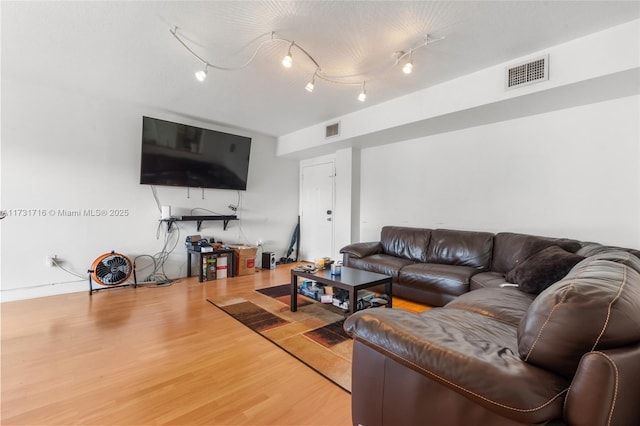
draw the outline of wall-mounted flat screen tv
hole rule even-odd
[[[250,155],[251,138],[162,120],[144,116],[142,128],[142,146],[140,184],[241,190],[246,190]]]

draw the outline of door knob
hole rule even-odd
[[[327,214],[329,215],[332,214],[332,210],[327,210],[326,213]]]

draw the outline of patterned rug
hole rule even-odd
[[[206,300],[218,307],[249,328],[255,331],[345,390],[351,392],[351,358],[353,346],[352,341],[342,328],[345,317],[342,311],[330,305],[322,304],[298,294],[298,312],[290,312],[290,284],[285,284],[238,295],[211,297]]]

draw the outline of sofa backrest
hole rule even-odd
[[[630,248],[607,246],[598,243],[590,242],[585,242],[582,246],[576,253],[577,254],[586,257],[592,256],[598,254],[605,252],[609,252],[613,250],[619,250],[626,251],[640,258],[640,250]]]
[[[493,271],[505,274],[509,272],[521,262],[538,252],[553,245],[557,245],[567,251],[573,253],[580,249],[581,243],[575,240],[560,238],[553,238],[523,234],[517,233],[503,232],[495,235],[491,269]]]
[[[427,262],[434,263],[467,266],[485,270],[489,270],[492,255],[494,234],[487,232],[481,232],[439,229],[431,231],[431,239],[427,251]]]
[[[529,307],[518,328],[518,351],[521,358],[525,361],[569,378],[573,377],[582,356],[591,351],[619,348],[640,342],[640,259],[630,253],[622,251],[612,251],[592,256],[577,264],[567,276],[540,293]]]
[[[431,233],[431,229],[393,226],[383,226],[381,233],[381,243],[383,251],[386,254],[411,260],[418,262],[426,262],[426,250],[429,243]]]

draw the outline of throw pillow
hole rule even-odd
[[[584,257],[567,251],[557,246],[552,246],[542,250],[531,256],[511,270],[506,276],[506,281],[520,285],[519,289],[527,293],[538,294],[551,285],[561,279],[578,263],[584,259]]]

